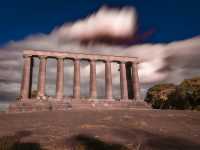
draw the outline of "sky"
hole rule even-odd
[[[22,73],[22,50],[26,49],[43,50],[51,50],[105,54],[139,57],[141,61],[139,68],[139,73],[142,95],[145,96],[146,91],[152,86],[159,83],[173,83],[178,84],[184,79],[200,75],[200,65],[199,61],[200,55],[200,15],[199,10],[200,2],[197,0],[169,0],[165,1],[155,0],[110,0],[102,1],[98,0],[92,1],[88,0],[70,1],[61,0],[57,1],[44,0],[42,1],[8,0],[6,1],[1,1],[0,10],[0,55],[0,102],[13,101],[19,94],[20,84]],[[50,60],[47,64],[47,81],[46,92],[51,95],[55,95],[56,60]],[[73,84],[73,63],[66,60],[65,69],[65,94],[71,97]],[[82,62],[81,72],[81,83],[82,95],[87,96],[90,88],[83,88],[89,86],[89,66],[88,62]],[[97,67],[97,81],[98,85],[97,89],[100,97],[104,94],[105,81],[104,77],[105,71],[104,64],[98,62]],[[116,97],[120,97],[120,90],[119,86],[120,82],[119,77],[118,64],[112,64],[113,72],[113,92]],[[34,91],[37,87],[38,59],[35,60],[33,87]]]
[[[66,22],[72,22],[85,17],[97,11],[102,5],[106,5],[112,7],[134,6],[138,12],[139,28],[141,32],[151,30],[155,31],[151,38],[145,39],[149,42],[168,42],[176,40],[182,40],[200,34],[200,12],[199,14],[200,1],[196,0],[168,0],[164,1],[158,0],[61,0],[57,1],[49,0],[44,0],[40,1],[36,0],[1,0],[0,9],[0,34],[1,32],[0,41],[0,45],[4,44],[11,40],[18,40],[22,39],[31,34],[36,33],[48,33],[54,28],[61,25]]]

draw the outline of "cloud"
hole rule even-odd
[[[137,29],[137,17],[135,9],[131,7],[125,7],[121,9],[116,9],[112,8],[102,7],[97,13],[90,16],[85,19],[72,23],[66,23],[60,27],[56,27],[50,34],[46,35],[45,34],[31,35],[25,39],[21,41],[12,41],[8,44],[10,48],[24,49],[28,48],[39,49],[64,49],[68,48],[69,49],[79,44],[83,41],[88,41],[96,43],[98,40],[105,39],[112,41],[117,40],[128,39],[133,37]]]
[[[101,39],[109,39],[109,41],[127,40],[134,39],[137,28],[137,16],[134,8],[113,9],[104,7],[97,12],[97,13],[90,16],[85,19],[72,23],[67,23],[60,27],[55,28],[50,34],[40,34],[32,35],[20,41],[12,41],[6,44],[0,51],[0,94],[2,95],[3,92],[7,93],[11,91],[16,94],[18,93],[19,89],[21,74],[22,61],[21,57],[23,49],[46,50],[52,50],[76,52],[85,52],[101,54],[109,54],[129,56],[135,56],[141,58],[141,63],[139,66],[139,70],[140,80],[142,84],[142,92],[144,93],[151,86],[156,83],[165,82],[171,82],[178,83],[183,79],[192,77],[200,74],[199,66],[200,67],[199,59],[200,57],[200,37],[196,37],[181,41],[176,41],[166,44],[159,43],[154,45],[150,43],[125,46],[104,41]],[[50,94],[55,92],[56,61],[48,61],[47,79],[48,84],[47,89]],[[65,85],[66,83],[65,92],[68,96],[72,94],[73,67],[72,63],[68,62],[65,66]],[[89,76],[89,65],[86,61],[82,66],[81,73],[82,80],[81,82],[82,86],[81,91],[84,95],[88,95],[88,89],[84,88],[88,86]],[[103,94],[104,80],[105,69],[103,63],[97,63],[97,72],[98,92]],[[117,70],[119,66],[117,64],[113,64],[113,81],[114,93],[118,96],[120,95],[119,88],[119,73]],[[35,65],[34,73],[35,77],[33,86],[36,88],[37,81],[38,65]],[[38,60],[36,60],[34,64],[38,64]],[[84,44],[86,40],[88,44]]]
[[[77,22],[73,24],[66,24],[52,32],[52,34],[56,34],[60,37],[71,39],[80,40],[93,40],[97,38],[105,37],[120,38],[125,38],[133,36],[136,30],[136,13],[134,9],[130,7],[125,7],[120,10],[118,9],[110,9],[106,7],[103,7],[95,14],[83,20]]]

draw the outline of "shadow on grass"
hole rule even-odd
[[[17,132],[15,135],[11,136],[6,136],[0,137],[0,150],[42,150],[40,144],[32,142],[21,142],[20,139],[24,137],[30,136],[31,134],[31,132],[29,131],[19,131],[21,132]]]
[[[123,129],[119,130],[113,130],[113,136],[118,136],[131,142],[132,142],[132,145],[135,145],[134,149],[145,150],[150,150],[148,149],[157,150],[200,150],[200,144],[193,141],[192,141],[178,137],[158,134],[151,133],[147,131],[137,129],[125,130],[127,129]]]
[[[74,136],[71,138],[67,140],[67,145],[68,145],[74,150],[128,150],[128,148],[120,144],[112,143],[108,143],[103,141],[99,139],[88,135],[80,134],[81,135]]]
[[[67,141],[66,145],[67,145],[74,150],[200,150],[200,144],[196,142],[192,141],[179,137],[161,134],[158,134],[152,133],[148,131],[137,129],[129,129],[131,130],[125,129],[120,129],[116,130],[112,130],[111,129],[110,134],[112,134],[111,140],[115,140],[115,137],[122,139],[127,142],[125,143],[129,145],[122,144],[104,142],[102,139],[96,138],[87,134],[81,134],[74,136],[69,139],[67,139]]]

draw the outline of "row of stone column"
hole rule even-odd
[[[29,91],[30,85],[31,67],[31,56],[25,56],[24,59],[23,77],[22,81],[21,90],[21,98],[25,100],[29,98]],[[39,69],[38,80],[38,89],[37,98],[40,99],[46,99],[45,93],[46,71],[47,58],[45,56],[41,56],[40,59]],[[57,70],[56,91],[56,99],[63,99],[64,95],[64,58],[58,58],[57,61]],[[105,95],[106,99],[111,100],[112,98],[112,75],[111,62],[109,61],[105,61]],[[126,67],[125,62],[120,62],[120,79],[121,95],[121,99],[124,100],[128,100],[128,88],[127,84]],[[73,95],[75,99],[80,99],[80,59],[75,59],[74,62],[74,78]],[[94,60],[90,60],[90,98],[92,99],[96,99],[97,95],[96,76],[96,61]],[[140,99],[140,92],[139,81],[137,64],[136,62],[132,62],[132,79],[133,91],[134,99]]]

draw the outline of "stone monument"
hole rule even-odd
[[[135,57],[105,55],[98,54],[78,53],[62,52],[54,51],[25,50],[23,53],[23,57],[24,61],[22,78],[21,83],[20,96],[16,103],[10,104],[9,109],[10,112],[36,111],[51,110],[64,110],[71,109],[92,108],[101,109],[106,108],[110,109],[115,108],[130,108],[135,107],[144,106],[145,101],[140,101],[140,85],[138,73],[138,69],[139,59]],[[56,89],[56,93],[53,99],[48,96],[45,91],[46,83],[46,73],[47,61],[50,59],[57,59]],[[81,97],[80,90],[80,60],[87,60],[90,65],[90,83],[89,85],[90,95],[88,99]],[[67,59],[73,60],[74,66],[73,94],[73,98],[66,98],[64,94],[64,61]],[[96,68],[96,62],[99,61],[104,62],[105,66],[105,97],[102,99],[98,99],[97,96]],[[112,62],[116,62],[119,64],[121,97],[120,100],[114,100],[112,92],[113,92],[112,87]],[[35,58],[39,58],[39,68],[37,88],[37,97],[31,97],[32,87],[33,63]]]

